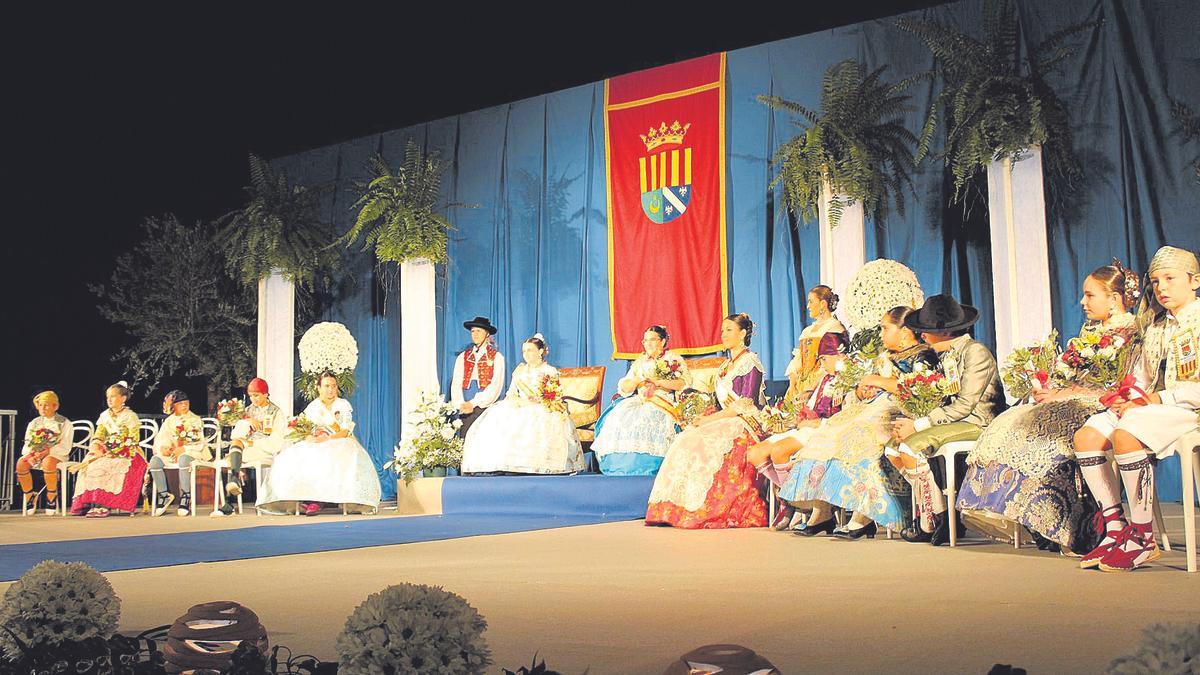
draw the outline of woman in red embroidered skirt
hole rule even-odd
[[[747,313],[729,315],[722,321],[722,343],[729,351],[729,356],[719,369],[715,389],[719,410],[700,417],[675,438],[658,473],[650,496],[646,519],[648,525],[662,524],[689,529],[707,529],[741,527],[762,527],[766,525],[766,505],[759,493],[758,476],[751,465],[745,461],[746,450],[762,437],[753,415],[763,403],[763,367],[757,355],[748,349],[754,325]]]

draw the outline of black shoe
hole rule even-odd
[[[809,525],[802,529],[794,530],[794,534],[802,536],[811,537],[820,534],[832,533],[836,526],[836,520],[832,515],[829,518],[815,525]]]
[[[179,501],[179,505],[177,511],[177,516],[188,516],[191,512],[191,494],[184,492]]]
[[[918,521],[907,527],[901,531],[900,536],[904,541],[912,543],[926,543],[931,541],[933,533],[925,531],[921,529]]]
[[[226,502],[220,507],[219,511],[227,516],[231,515],[235,512],[235,508],[230,503]]]
[[[954,514],[949,512],[933,515],[935,522],[935,529],[930,535],[929,543],[934,546],[938,546],[950,543],[950,518],[954,517]]]
[[[877,533],[877,525],[874,521],[863,527],[855,529],[844,529],[834,532],[833,536],[841,539],[852,540],[856,540],[865,536],[870,539],[873,539]]]

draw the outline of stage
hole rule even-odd
[[[254,609],[269,629],[272,642],[330,659],[344,617],[369,594],[387,585],[405,581],[443,586],[467,598],[488,620],[487,638],[499,667],[517,668],[538,652],[550,666],[565,673],[658,673],[677,655],[704,643],[733,642],[756,648],[787,672],[986,672],[993,663],[1011,663],[1035,672],[1098,672],[1114,657],[1132,651],[1144,626],[1156,622],[1196,621],[1200,575],[1185,575],[1183,552],[1173,551],[1147,569],[1124,575],[1080,571],[1070,558],[968,538],[955,550],[880,539],[848,542],[755,530],[685,531],[645,526],[637,519],[598,524],[249,559],[107,572],[122,602],[121,631],[132,633],[170,622],[194,603],[232,598]],[[0,540],[8,544],[73,541],[149,535],[249,535],[267,526],[306,534],[332,527],[393,525],[428,516],[398,516],[387,510],[376,516],[271,517],[247,515],[224,518],[135,517],[98,520],[0,515]],[[1166,504],[1167,528],[1182,543],[1181,507]],[[1120,626],[1109,619],[1122,611]]]

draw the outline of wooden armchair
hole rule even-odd
[[[581,442],[590,444],[594,437],[594,426],[601,413],[601,397],[606,369],[605,365],[573,368],[560,368],[559,373],[563,391],[563,397],[567,404],[568,412],[576,429]]]
[[[725,360],[725,357],[715,356],[701,358],[687,359],[687,365],[691,379],[691,388],[706,393],[714,393],[717,371]]]

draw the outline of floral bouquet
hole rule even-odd
[[[175,429],[176,439],[184,445],[189,445],[201,442],[203,440],[203,436],[201,428],[184,424],[178,424]]]
[[[1055,365],[1055,375],[1063,380],[1109,389],[1120,380],[1126,369],[1132,345],[1126,337],[1118,332],[1084,331],[1081,335],[1068,341],[1066,350],[1062,354]]]
[[[239,399],[229,399],[218,402],[216,419],[222,426],[231,427],[246,416],[245,412],[246,410],[244,403]]]
[[[711,394],[692,389],[682,392],[674,409],[674,416],[680,425],[685,427],[692,423],[696,418],[709,413],[716,409],[715,397]]]
[[[682,378],[681,364],[679,361],[669,360],[663,358],[655,359],[654,368],[654,379],[663,380],[674,380]]]
[[[567,407],[563,395],[561,382],[558,376],[544,375],[541,379],[537,393],[537,398],[546,408],[552,412],[559,412],[566,413]]]
[[[50,428],[42,427],[33,430],[28,433],[26,437],[26,442],[33,453],[40,452],[57,444],[60,433]]]
[[[393,458],[383,465],[385,469],[390,469],[404,478],[408,484],[424,470],[439,468],[456,468],[461,465],[463,440],[455,434],[462,424],[457,407],[443,401],[437,392],[423,390],[419,395],[417,405],[408,418],[408,432],[395,447]]]
[[[1055,371],[1059,356],[1058,339],[1058,331],[1053,329],[1047,337],[1030,346],[1017,349],[1007,357],[1000,371],[1002,381],[1007,392],[1016,399],[1021,400],[1027,399],[1034,389],[1046,389]]]
[[[288,420],[287,426],[288,432],[285,438],[290,441],[296,442],[301,441],[309,437],[317,427],[304,413],[302,413]]]
[[[89,454],[83,461],[68,468],[69,473],[77,473],[102,456],[125,458],[131,458],[140,453],[138,431],[121,427],[118,432],[110,433],[106,427],[98,425],[93,436],[93,441],[101,443],[104,453],[100,455]]]
[[[864,376],[872,374],[881,374],[881,361],[880,357],[884,350],[882,342],[880,326],[860,331],[851,339],[847,357],[838,363],[837,370],[831,385],[837,393],[844,395],[856,389]]]
[[[335,375],[339,388],[344,396],[352,393],[356,385],[354,373],[358,360],[358,349],[356,340],[350,332],[343,324],[335,322],[322,322],[314,325],[306,331],[299,342],[298,349],[301,367],[301,375],[298,381],[300,391],[309,399],[317,398],[318,378],[322,372],[329,371]]]
[[[904,413],[909,417],[914,419],[926,416],[933,410],[942,405],[952,386],[942,373],[931,369],[923,364],[917,364],[913,372],[900,375],[897,398]]]

